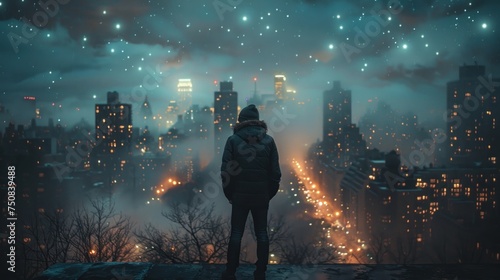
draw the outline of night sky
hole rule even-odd
[[[213,106],[214,81],[232,80],[239,95],[239,105],[245,105],[244,98],[253,94],[253,76],[258,78],[259,93],[273,93],[273,78],[275,74],[286,74],[288,85],[298,91],[299,99],[320,102],[323,91],[331,88],[333,80],[340,80],[344,88],[353,90],[353,119],[354,123],[378,100],[384,100],[400,112],[413,111],[423,121],[440,120],[445,109],[446,82],[457,79],[459,65],[477,63],[486,66],[487,72],[500,77],[500,37],[497,31],[500,0],[382,1],[350,0],[287,1],[214,0],[85,0],[41,0],[49,5],[46,12],[36,1],[0,0],[0,102],[8,109],[10,103],[26,95],[35,95],[40,108],[59,108],[53,111],[46,109],[47,115],[59,118],[64,125],[84,117],[92,124],[94,103],[105,103],[105,92],[116,90],[127,100],[137,86],[144,85],[146,77],[154,74],[154,80],[150,79],[147,92],[154,113],[163,112],[168,101],[175,96],[178,78],[191,78],[193,82],[193,104]],[[30,30],[23,18],[38,24],[38,32]]]

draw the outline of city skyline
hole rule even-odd
[[[460,79],[448,83],[449,131],[419,128],[416,116],[399,113],[383,103],[359,128],[351,122],[351,91],[335,81],[331,89],[323,91],[323,135],[322,141],[308,142],[301,148],[296,136],[302,133],[304,110],[300,101],[274,94],[271,99],[259,104],[261,116],[271,117],[269,131],[280,145],[280,164],[286,172],[278,194],[271,207],[272,213],[294,221],[288,225],[295,235],[314,243],[325,254],[316,256],[315,249],[307,254],[317,263],[423,263],[452,262],[499,262],[500,252],[496,249],[497,235],[485,233],[498,230],[498,168],[496,143],[483,140],[489,135],[497,137],[496,119],[500,109],[497,105],[496,84],[487,85],[483,65],[466,65],[459,67]],[[98,202],[81,200],[86,197],[116,202],[126,218],[135,222],[156,221],[175,209],[176,202],[189,207],[194,211],[203,211],[212,219],[223,219],[218,213],[226,213],[218,174],[221,144],[230,133],[238,112],[236,106],[237,95],[232,82],[220,82],[220,91],[214,91],[214,109],[194,105],[186,112],[171,111],[178,118],[169,129],[152,133],[147,126],[155,122],[147,97],[138,109],[142,126],[132,126],[134,108],[123,100],[117,91],[107,92],[107,103],[95,104],[95,127],[83,122],[70,129],[49,122],[48,126],[36,125],[35,117],[28,126],[10,124],[2,135],[0,165],[14,164],[21,173],[16,181],[16,191],[21,198],[18,203],[20,222],[29,228],[31,210],[43,213],[73,213],[75,219],[88,219],[86,207],[108,207]],[[149,248],[150,240],[141,235],[136,237],[136,252],[119,257],[123,261],[146,261],[157,257],[158,252]],[[303,245],[291,243],[280,244],[271,255],[271,263],[287,263],[290,252]],[[98,252],[108,250],[109,244],[88,244],[82,256],[74,252],[76,256],[94,261],[105,260]],[[487,156],[459,161],[453,159],[462,148],[468,154],[484,151]],[[44,250],[45,243],[33,242],[29,231],[22,231],[24,246],[36,246]],[[166,226],[160,222],[157,227],[146,226],[146,234],[158,234]],[[36,114],[36,98],[23,98],[32,114]],[[377,149],[377,141],[392,144],[392,152]],[[214,155],[203,153],[214,144]],[[214,203],[214,209],[207,212],[209,203]],[[124,246],[132,249],[133,243],[127,241]],[[472,138],[467,135],[478,133],[481,137]],[[37,257],[26,264],[42,261]],[[26,265],[27,271],[39,271]],[[120,225],[133,228],[128,222]],[[188,255],[184,262],[192,262]]]
[[[316,110],[306,113],[316,105],[310,100],[302,100],[298,98],[287,89],[287,99],[281,99],[277,93],[261,94],[254,90],[253,98],[243,97],[236,91],[230,103],[233,108],[236,103],[239,109],[251,103],[258,105],[261,110],[267,108],[263,117],[270,121],[276,120],[283,121],[278,114],[288,114],[288,110],[297,110],[300,106],[301,114],[301,121],[294,125],[294,129],[308,135],[304,139],[302,134],[299,142],[307,147],[317,139],[323,141],[328,134],[328,141],[333,140],[332,135],[338,142],[345,136],[341,133],[332,134],[333,129],[340,131],[345,128],[344,133],[352,133],[351,139],[360,143],[366,141],[368,148],[377,148],[384,152],[395,150],[407,158],[411,152],[424,146],[411,144],[411,137],[432,137],[424,134],[438,132],[444,135],[446,131],[453,134],[453,128],[449,132],[449,127],[460,126],[464,122],[479,122],[485,113],[490,116],[488,125],[484,125],[482,136],[490,125],[494,128],[489,132],[495,140],[495,113],[498,106],[495,90],[498,86],[498,77],[486,74],[486,65],[469,65],[465,64],[456,68],[458,78],[446,82],[447,86],[466,83],[467,87],[461,90],[462,96],[455,101],[455,105],[449,104],[449,100],[444,104],[449,108],[442,113],[440,121],[421,123],[421,117],[411,111],[404,112],[394,108],[388,103],[382,100],[372,101],[374,106],[365,112],[356,125],[351,119],[354,106],[352,99],[352,90],[340,87],[341,81],[334,80],[329,87],[322,91],[323,96],[322,101],[323,111]],[[106,93],[109,104],[110,94],[120,95],[119,102],[128,106],[131,120],[131,127],[138,133],[148,127],[152,136],[156,137],[174,129],[179,129],[174,125],[184,118],[191,118],[193,114],[192,110],[201,106],[208,109],[217,116],[217,99],[217,95],[233,88],[234,83],[230,81],[215,81],[214,83],[218,88],[211,93],[215,95],[213,108],[202,104],[194,104],[191,99],[177,93],[173,97],[169,102],[168,106],[159,104],[149,104],[148,95],[141,96],[135,95],[122,95],[115,91]],[[11,112],[12,107],[2,105],[2,124],[6,130],[10,123],[28,128],[36,125],[42,126],[58,124],[67,129],[77,127],[83,122],[89,122],[89,116],[85,115],[83,107],[79,107],[76,114],[72,116],[78,121],[70,126],[50,115],[58,110],[61,114],[61,106],[53,106],[47,110],[41,110],[37,104],[37,98],[33,96],[22,96],[18,101],[25,102],[19,107],[13,106],[15,112]],[[446,164],[446,160],[437,158],[434,152],[431,157],[420,163],[405,161],[406,166],[420,166],[437,163]],[[478,103],[477,97],[482,95],[486,97],[483,101],[491,101],[489,105],[479,110],[477,103],[473,109],[469,102]],[[388,139],[378,138],[371,138],[377,135],[370,135],[381,129],[387,129],[392,132]],[[399,126],[398,121],[402,121],[401,125],[416,129],[412,132],[400,132],[394,126]],[[340,107],[331,107],[337,102],[344,103],[345,116],[337,112]],[[231,112],[232,117],[227,123],[228,129],[236,123],[236,112]],[[181,110],[178,105],[182,102],[191,104],[189,110]],[[307,126],[308,121],[316,122],[322,120],[323,126]],[[450,118],[450,111],[458,111],[458,117]],[[333,128],[329,123],[333,120],[342,124]],[[403,133],[401,139],[394,137],[394,129],[399,133]],[[288,121],[284,120],[288,128],[287,136],[291,132]],[[468,97],[472,95],[464,91],[472,92],[476,91],[472,100]],[[95,95],[93,107],[100,103]],[[343,91],[347,93],[348,98],[342,101]],[[449,99],[451,95],[449,87],[445,95]],[[463,81],[463,76],[462,72],[467,73],[467,80]],[[275,77],[281,78],[286,76],[278,73]],[[258,79],[253,78],[254,88]],[[226,131],[222,136],[224,138],[230,132]],[[329,119],[323,114],[329,112]],[[475,118],[468,118],[472,112]],[[277,114],[276,108],[283,112]],[[331,95],[338,91],[340,95]],[[346,167],[351,163],[347,159]],[[216,150],[221,148],[216,143]],[[192,83],[188,88],[192,91]],[[106,99],[104,94],[100,99]],[[364,144],[354,149],[358,150]],[[47,113],[51,117],[44,117]],[[354,144],[343,143],[348,146]],[[96,127],[96,133],[100,130]],[[17,111],[23,112],[19,115]],[[326,97],[327,92],[330,97]]]
[[[254,76],[258,79],[258,92],[265,94],[273,93],[274,74],[286,74],[288,83],[296,89],[300,98],[309,99],[319,106],[322,91],[330,88],[333,80],[339,80],[353,92],[353,124],[357,122],[375,100],[382,100],[403,111],[415,111],[424,122],[439,120],[444,109],[446,82],[456,78],[458,65],[478,63],[486,66],[487,74],[498,73],[499,58],[495,51],[499,43],[496,20],[492,12],[499,4],[494,1],[459,1],[445,4],[435,1],[432,6],[413,1],[389,1],[370,4],[347,1],[327,2],[301,1],[278,3],[234,1],[235,9],[227,9],[224,1],[191,4],[184,1],[115,4],[89,1],[82,3],[48,1],[47,22],[41,22],[44,18],[40,5],[20,2],[4,2],[0,7],[0,34],[5,37],[0,43],[2,57],[0,99],[1,104],[9,104],[14,96],[36,95],[39,104],[49,108],[52,102],[61,107],[61,115],[69,116],[89,106],[110,91],[118,91],[123,97],[141,93],[142,99],[146,93],[153,104],[166,104],[175,96],[178,79],[192,78],[194,103],[212,106],[211,94],[217,87],[212,81],[234,81],[241,96],[252,97]],[[40,24],[37,33],[30,33],[23,18]],[[301,20],[315,14],[315,20]]]

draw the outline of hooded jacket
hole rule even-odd
[[[279,165],[279,158],[277,148],[273,138],[267,134],[267,126],[265,122],[258,120],[248,120],[237,124],[234,128],[234,133],[228,138],[224,149],[221,168],[221,174],[224,193],[227,199],[233,203],[252,204],[268,204],[269,200],[275,196],[278,190],[281,177],[281,173]]]

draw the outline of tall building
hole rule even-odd
[[[347,168],[353,161],[354,157],[363,154],[366,149],[366,142],[363,140],[358,128],[351,121],[351,91],[342,89],[339,82],[335,81],[332,89],[324,92],[323,99],[323,148],[325,153],[324,158],[332,165],[339,167]]]
[[[276,100],[282,100],[285,98],[286,90],[286,76],[284,75],[275,75],[274,80],[274,86],[275,96]]]
[[[339,81],[335,81],[332,89],[324,92],[323,97],[323,141],[327,144],[335,144],[331,142],[334,139],[335,135],[341,132],[343,127],[350,126],[352,122],[351,103],[351,91],[342,89]]]
[[[221,155],[225,144],[225,140],[232,134],[232,127],[236,124],[238,115],[238,93],[233,90],[233,82],[220,82],[220,91],[214,92],[214,135],[215,155]]]
[[[92,152],[95,154],[92,165],[93,169],[101,171],[109,175],[110,181],[110,185],[118,184],[126,182],[126,176],[128,172],[127,167],[131,166],[130,160],[132,149],[132,111],[131,104],[120,103],[118,92],[107,92],[107,104],[95,104],[95,118],[96,144]]]
[[[184,124],[185,128],[184,129],[187,137],[192,137],[195,139],[204,140],[208,140],[211,130],[211,126],[210,121],[212,117],[212,113],[209,107],[207,106],[201,108],[196,104],[191,106],[189,110],[187,110],[185,117]]]
[[[500,79],[493,79],[485,74],[485,66],[477,65],[464,65],[459,68],[459,80],[452,81],[447,84],[447,121],[449,158],[450,164],[460,165],[469,164],[475,162],[497,164],[497,159],[499,155],[499,131],[497,125],[500,115],[500,106],[498,98],[498,94],[500,87],[496,86]]]
[[[132,113],[131,104],[119,103],[119,97],[117,92],[108,92],[108,104],[95,104],[95,118],[96,140],[98,143],[102,143],[95,148],[103,155],[122,154],[128,154],[131,150],[132,128]]]
[[[165,124],[167,129],[171,127],[177,120],[179,114],[181,114],[178,104],[175,100],[170,100],[165,111],[163,123]]]
[[[193,91],[191,79],[179,79],[178,82],[177,87],[178,99],[177,99],[180,112],[183,113],[187,110],[188,110],[191,105],[192,101],[192,91]]]

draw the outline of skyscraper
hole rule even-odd
[[[233,82],[220,82],[220,91],[214,92],[214,133],[215,155],[221,155],[223,150],[226,138],[232,134],[232,127],[236,124],[238,115],[238,93],[233,90]]]
[[[108,104],[96,104],[95,107],[96,111],[95,116],[96,140],[98,143],[102,143],[95,148],[103,155],[120,154],[128,154],[131,150],[132,128],[132,117],[131,104],[124,104],[119,102],[119,97],[117,92],[108,92]]]
[[[274,83],[275,97],[277,100],[281,100],[285,98],[286,90],[286,86],[285,84],[286,80],[286,76],[284,75],[275,75],[274,79]]]
[[[110,182],[111,185],[125,182],[125,176],[128,172],[127,167],[130,166],[129,162],[132,150],[132,115],[131,104],[120,103],[119,99],[119,95],[116,91],[107,93],[107,104],[95,104],[95,111],[96,144],[93,150],[94,155],[93,160],[93,168],[109,174]]]
[[[339,81],[335,81],[332,89],[324,92],[323,97],[323,142],[332,144],[333,137],[342,130],[343,127],[351,125],[351,91],[342,89]]]
[[[325,153],[325,158],[332,164],[339,167],[348,167],[352,162],[354,157],[364,153],[366,149],[366,142],[363,140],[358,127],[351,122],[351,91],[342,89],[339,81],[335,81],[332,89],[324,92],[323,99],[323,145]]]
[[[497,125],[500,115],[500,106],[498,98],[498,94],[500,87],[496,86],[500,79],[493,79],[485,75],[485,66],[477,65],[464,65],[459,68],[459,80],[452,81],[447,84],[447,126],[448,138],[449,158],[450,164],[460,165],[469,164],[475,162],[497,164],[497,158],[499,155],[499,131]]]
[[[188,110],[191,105],[192,101],[192,90],[193,92],[191,79],[178,79],[177,89],[178,95],[177,103],[179,107],[180,112],[183,113],[187,110]]]

